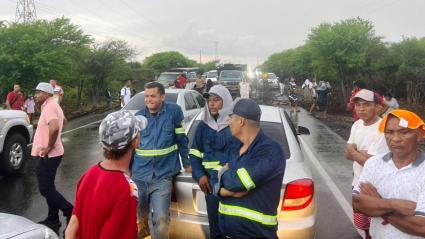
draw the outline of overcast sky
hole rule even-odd
[[[70,18],[74,24],[80,25],[86,33],[91,35],[99,42],[108,39],[123,39],[138,51],[138,55],[135,60],[142,60],[153,53],[170,50],[179,51],[193,59],[199,61],[200,50],[203,62],[214,58],[217,43],[218,57],[224,62],[247,63],[253,66],[257,63],[262,63],[270,54],[301,45],[305,42],[311,29],[324,21],[331,23],[352,17],[359,17],[372,21],[377,34],[384,37],[384,41],[399,41],[404,36],[425,37],[425,0],[290,0],[150,0],[74,0],[70,1],[58,0],[35,0],[38,19],[51,19],[63,16]],[[15,20],[16,0],[0,0],[0,20]]]

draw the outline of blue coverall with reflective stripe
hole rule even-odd
[[[235,192],[248,191],[247,195],[241,198],[224,197],[220,200],[219,215],[219,223],[221,231],[232,238],[277,238],[277,210],[279,202],[286,161],[282,147],[275,141],[267,136],[260,130],[254,141],[250,145],[247,151],[239,156],[239,151],[229,154],[230,158],[230,169],[224,172],[220,179],[221,186],[231,191]]]
[[[197,183],[202,176],[208,176],[211,187],[217,182],[217,170],[227,163],[227,153],[230,151],[236,151],[238,146],[238,140],[232,136],[229,126],[218,132],[209,127],[207,124],[201,121],[197,127],[193,141],[191,146],[189,155],[192,168],[192,177]],[[210,231],[210,238],[219,238],[222,234],[219,229],[218,224],[218,198],[212,194],[208,194],[206,197],[207,209]]]

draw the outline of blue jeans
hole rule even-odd
[[[149,226],[152,238],[155,239],[159,239],[168,238],[170,223],[170,210],[171,198],[172,182],[172,178],[154,179],[150,182],[145,182],[134,179],[134,181],[137,185],[139,194],[138,211],[138,218],[149,218]]]

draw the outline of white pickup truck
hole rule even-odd
[[[32,141],[33,133],[33,126],[29,122],[28,116],[25,112],[16,110],[0,110],[0,175],[13,175],[19,173],[22,169],[29,156],[28,144]]]

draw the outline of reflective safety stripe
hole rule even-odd
[[[179,148],[178,147],[176,144],[167,148],[161,149],[149,149],[151,150],[145,149],[136,149],[136,154],[139,156],[161,156],[166,155],[175,151]]]
[[[250,220],[266,225],[277,225],[277,215],[273,216],[264,214],[260,212],[250,209],[238,206],[228,205],[224,204],[220,202],[219,205],[219,213],[226,215],[241,217]]]
[[[181,128],[175,128],[175,134],[185,134],[185,130],[184,127],[179,127]]]
[[[219,170],[223,167],[222,166],[218,164],[221,162],[217,161],[211,161],[209,162],[202,162],[202,166],[203,165],[205,169]]]
[[[251,178],[248,172],[245,168],[241,168],[237,170],[237,174],[240,180],[244,186],[248,191],[254,188],[255,188],[255,184]]]
[[[189,150],[189,154],[191,154],[199,158],[203,158],[203,153],[200,151],[196,149],[192,148]]]

